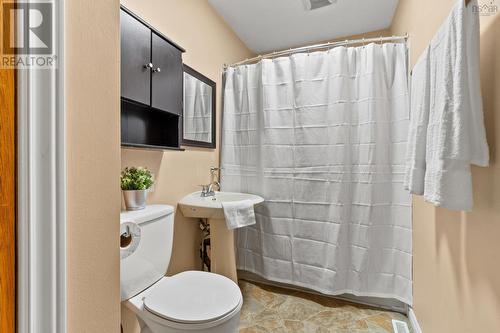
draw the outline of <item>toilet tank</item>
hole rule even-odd
[[[173,243],[174,209],[172,206],[164,205],[148,205],[144,210],[122,212],[120,216],[120,223],[132,222],[139,226],[140,232],[139,242],[121,248],[121,257],[128,255],[121,259],[120,274],[121,300],[126,300],[136,295],[149,287],[164,276],[167,270],[171,256]]]

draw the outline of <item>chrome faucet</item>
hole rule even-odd
[[[210,169],[210,174],[211,178],[210,189],[212,189],[213,192],[214,190],[214,186],[218,187],[217,188],[217,191],[220,191],[220,184],[218,178],[219,178],[217,173],[220,169],[212,166]]]
[[[214,186],[217,187],[217,191],[220,191],[220,183],[217,181],[213,181],[209,186],[209,192],[213,192],[215,194]]]
[[[214,187],[216,187],[218,192],[219,190],[220,192],[220,184],[218,180],[217,181],[217,177],[216,173],[220,169],[212,166],[210,169],[211,179],[211,183],[207,185],[199,185],[202,187],[201,196],[202,197],[206,197],[215,196],[215,191]]]

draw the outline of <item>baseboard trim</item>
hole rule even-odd
[[[422,331],[415,314],[414,310],[410,307],[408,311],[408,317],[414,333],[422,333]]]

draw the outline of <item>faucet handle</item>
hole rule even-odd
[[[217,171],[221,170],[220,169],[220,168],[212,166],[210,168],[210,173],[213,174]]]
[[[201,196],[202,197],[206,197],[215,195],[215,192],[213,191],[212,184],[208,184],[210,185],[198,185],[202,187]]]
[[[202,188],[201,193],[201,197],[205,197],[208,196],[208,195],[210,191],[210,185],[197,185],[200,186]]]

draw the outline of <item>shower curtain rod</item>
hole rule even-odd
[[[288,50],[277,51],[247,59],[230,65],[224,64],[224,70],[230,67],[234,67],[247,64],[255,63],[263,59],[267,59],[299,53],[308,52],[315,50],[328,49],[333,48],[339,46],[343,46],[357,44],[364,44],[378,42],[384,42],[402,40],[407,41],[410,35],[406,34],[403,36],[395,36],[372,38],[363,38],[359,39],[330,42],[308,46],[288,49]]]

